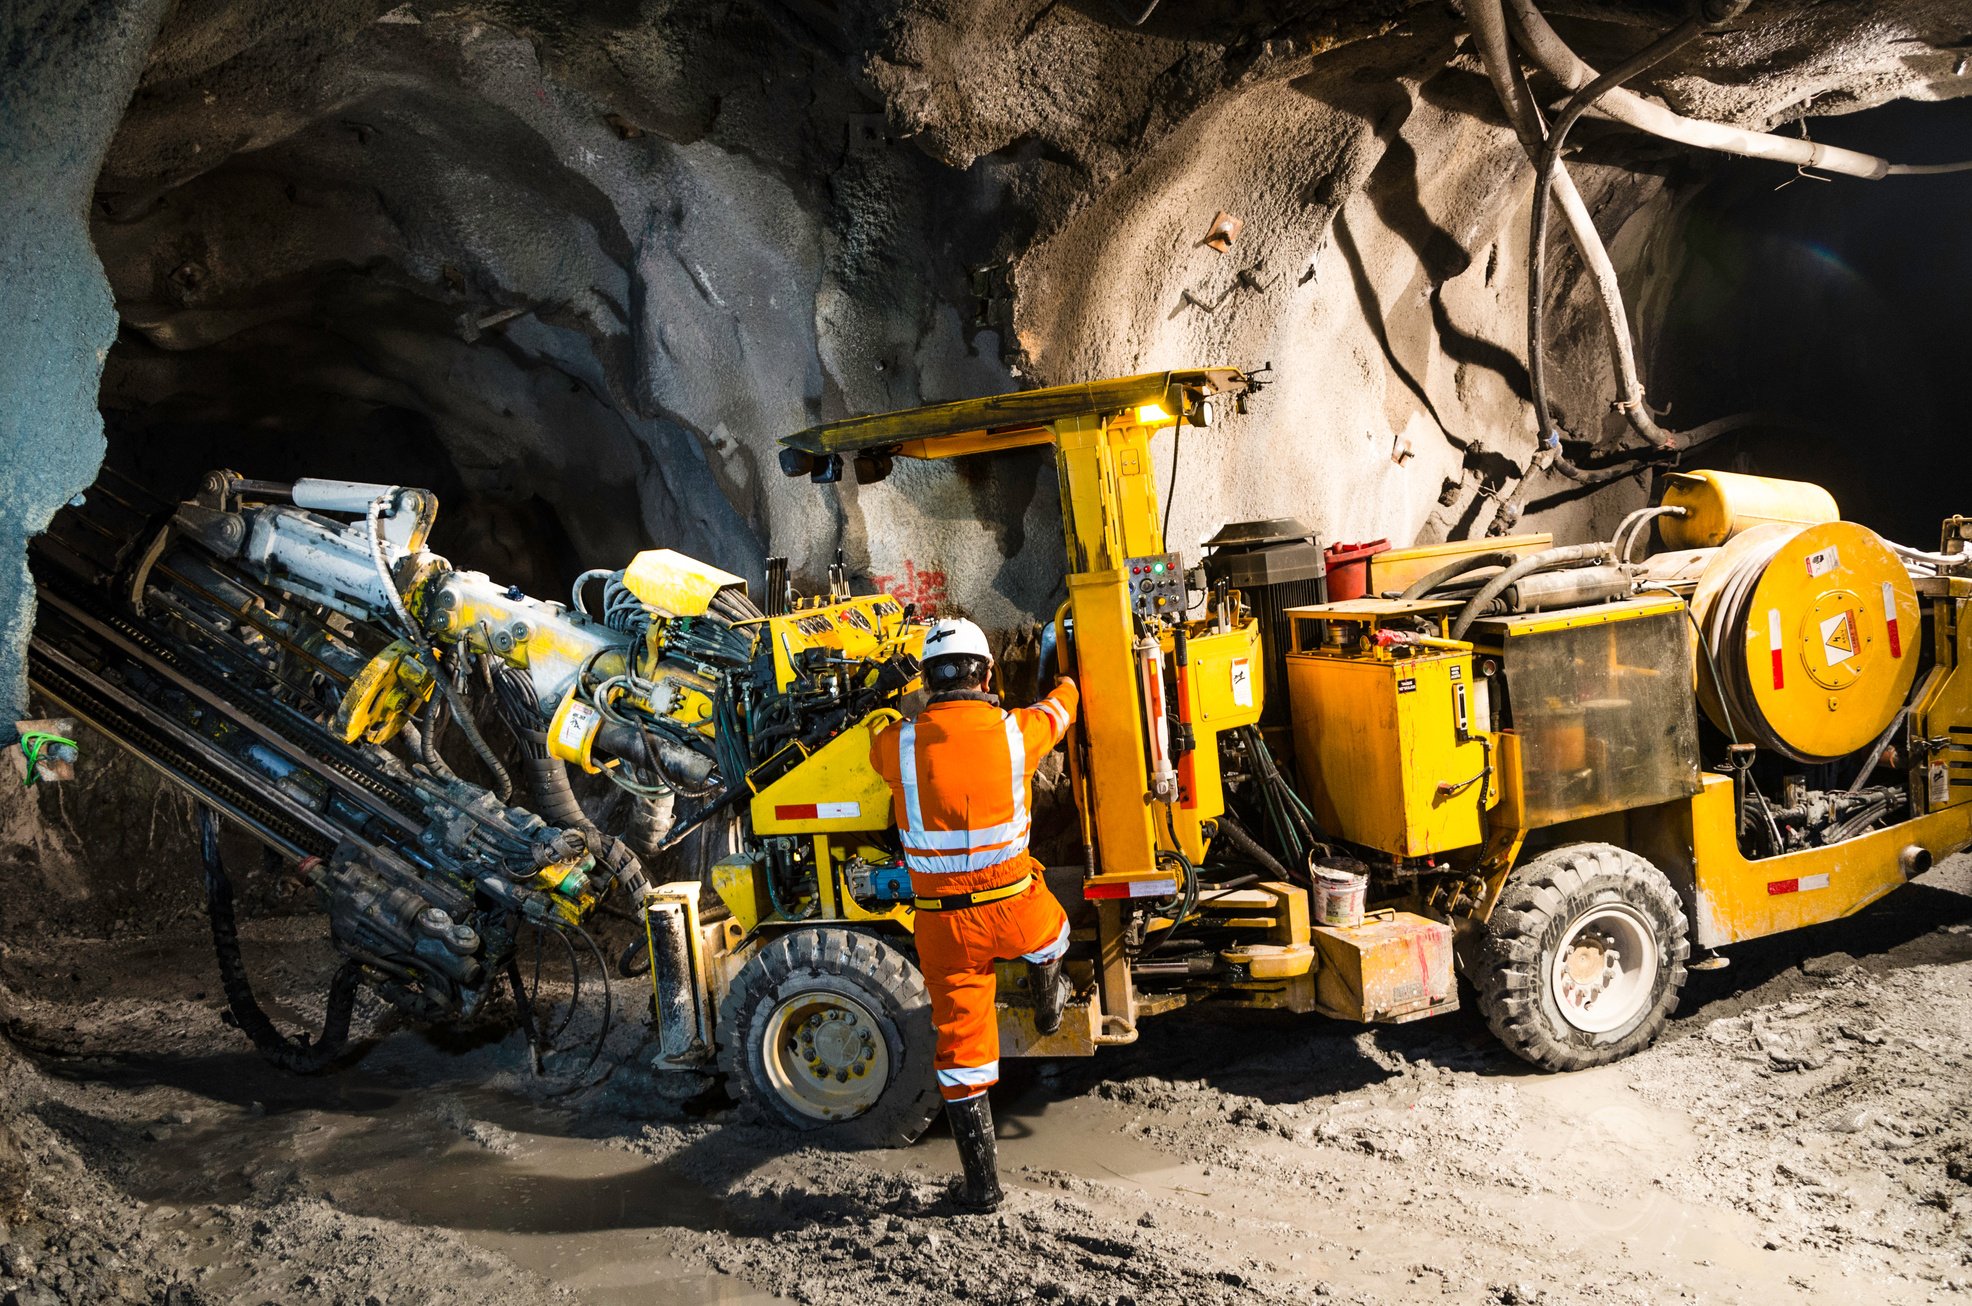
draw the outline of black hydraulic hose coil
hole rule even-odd
[[[240,952],[232,886],[219,848],[219,819],[211,807],[199,806],[198,825],[207,907],[221,982],[234,1021],[265,1059],[290,1073],[311,1074],[327,1069],[339,1056],[346,1045],[360,973],[355,961],[345,961],[330,981],[322,1030],[314,1040],[283,1034],[257,1002]]]
[[[603,832],[584,812],[573,791],[564,761],[546,754],[544,741],[537,750],[536,743],[546,738],[535,732],[525,732],[524,766],[536,813],[555,828],[580,830],[599,863],[629,892],[634,902],[649,885],[640,856],[622,840]]]

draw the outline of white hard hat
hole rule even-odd
[[[933,623],[924,639],[923,656],[925,660],[942,657],[971,655],[991,661],[992,656],[983,630],[972,621],[962,618],[940,619]]]

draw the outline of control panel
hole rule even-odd
[[[1178,620],[1186,609],[1188,597],[1184,573],[1176,552],[1128,558],[1126,568],[1133,610],[1139,616]]]

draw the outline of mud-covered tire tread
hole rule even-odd
[[[1550,1071],[1572,1071],[1616,1062],[1648,1047],[1666,1027],[1686,978],[1685,962],[1689,955],[1688,926],[1680,898],[1664,874],[1636,853],[1607,844],[1583,843],[1552,850],[1513,869],[1479,943],[1473,978],[1479,1007],[1490,1029],[1516,1056]],[[1566,1024],[1557,1010],[1544,1010],[1546,949],[1559,944],[1559,933],[1582,909],[1612,894],[1639,909],[1656,925],[1660,971],[1651,1002],[1630,1026],[1604,1034],[1589,1035]]]
[[[930,1124],[942,1105],[932,1066],[934,1043],[929,996],[916,965],[900,951],[873,934],[840,928],[816,927],[794,930],[764,945],[744,966],[720,1006],[718,1064],[743,1115],[779,1127],[815,1132],[819,1141],[847,1148],[895,1147],[911,1144]],[[765,1080],[759,1045],[761,1025],[784,998],[811,987],[849,993],[871,1008],[883,1024],[893,1070],[892,1080],[873,1109],[850,1121],[821,1122],[785,1108]]]

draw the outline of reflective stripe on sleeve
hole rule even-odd
[[[1024,826],[1028,822],[1027,799],[1028,781],[1024,735],[1017,717],[1009,712],[1004,719],[1004,728],[1009,751],[1012,810],[1012,824]]]

